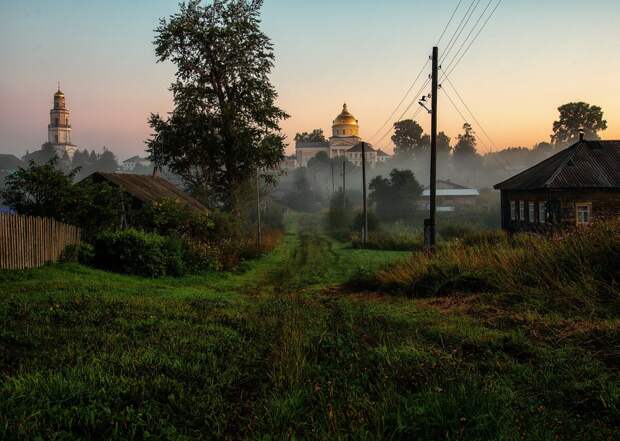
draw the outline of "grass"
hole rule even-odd
[[[618,379],[620,327],[615,316],[571,319],[569,313],[545,312],[534,309],[500,310],[492,300],[494,292],[419,299],[344,291],[340,285],[361,274],[372,274],[386,265],[401,266],[410,253],[358,250],[324,237],[310,218],[292,220],[277,250],[233,273],[155,280],[106,273],[75,265],[55,265],[32,271],[0,274],[0,439],[45,439],[254,439],[258,440],[393,439],[502,440],[615,439],[620,433],[620,383]]]

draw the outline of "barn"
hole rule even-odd
[[[593,141],[581,139],[578,142],[524,171],[494,186],[501,194],[501,218],[502,228],[509,231],[543,231],[587,225],[596,220],[620,216],[620,141]]]

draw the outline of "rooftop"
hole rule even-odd
[[[620,188],[620,141],[596,141],[582,140],[518,174],[494,186],[495,189],[504,190],[568,189],[581,188]]]
[[[206,210],[206,208],[197,200],[179,189],[172,183],[160,177],[122,173],[111,173],[95,172],[86,179],[93,179],[97,181],[105,180],[119,187],[139,200],[143,202],[150,203],[160,202],[166,199],[170,199],[185,203],[189,207],[200,210]]]

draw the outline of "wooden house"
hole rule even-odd
[[[589,224],[594,220],[620,216],[620,141],[591,141],[580,139],[580,141],[526,170],[494,186],[501,192],[501,216],[502,228],[509,231],[541,231]]]
[[[206,207],[197,200],[181,190],[169,181],[159,176],[152,176],[123,173],[113,173],[95,172],[84,179],[96,184],[101,183],[107,183],[122,190],[124,195],[128,196],[130,200],[127,203],[127,209],[139,209],[150,203],[154,204],[162,202],[165,200],[174,200],[190,208],[198,210],[206,210]]]

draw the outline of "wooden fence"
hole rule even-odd
[[[80,243],[80,228],[59,222],[52,219],[8,214],[0,214],[0,269],[22,269],[38,267],[50,262],[56,262],[59,258],[67,245],[76,245]]]

